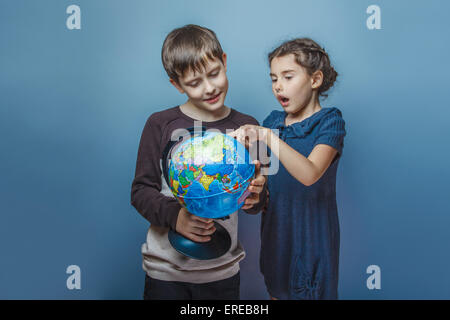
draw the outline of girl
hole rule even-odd
[[[239,140],[251,144],[263,140],[281,162],[277,174],[268,176],[268,188],[270,199],[263,213],[261,227],[261,246],[260,265],[270,297],[274,299],[337,299],[339,247],[339,227],[335,188],[337,167],[342,154],[345,125],[341,112],[336,108],[324,108],[320,105],[319,96],[328,96],[324,93],[332,86],[338,75],[331,65],[328,54],[313,40],[305,38],[285,42],[268,55],[273,92],[284,111],[273,110],[263,123],[262,127],[247,124],[230,134]],[[278,129],[278,136],[270,129]]]

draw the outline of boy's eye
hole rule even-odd
[[[213,72],[215,73],[211,73],[210,75],[211,77],[215,77],[220,73],[218,72]]]
[[[271,79],[272,83],[273,83],[277,81],[278,80],[273,78]]]

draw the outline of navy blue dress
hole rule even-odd
[[[280,138],[306,158],[317,144],[330,145],[338,151],[336,156],[322,177],[314,184],[308,187],[304,185],[291,176],[280,161],[278,173],[268,177],[269,203],[262,215],[261,230],[261,245],[260,266],[269,294],[277,299],[337,299],[338,279],[339,245],[340,236],[336,197],[336,176],[339,160],[342,154],[345,132],[345,123],[338,108],[323,108],[306,119],[285,127],[286,112],[274,110],[264,121],[262,126],[279,130]]]

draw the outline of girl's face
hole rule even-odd
[[[271,62],[271,70],[270,74],[272,81],[272,89],[273,93],[287,114],[294,114],[301,110],[310,103],[314,93],[314,81],[311,76],[309,76],[305,68],[299,65],[295,60],[295,57],[292,53],[287,55],[273,58]]]

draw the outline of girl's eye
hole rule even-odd
[[[220,73],[218,72],[214,72],[216,73],[213,73],[209,76],[213,77],[215,77]]]
[[[272,83],[276,82],[278,80],[276,79],[271,79]]]
[[[286,76],[285,78],[288,80],[292,79],[292,76]]]

